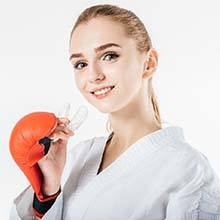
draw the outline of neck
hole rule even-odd
[[[123,151],[128,147],[135,142],[140,138],[161,128],[161,124],[159,126],[154,116],[154,112],[151,103],[146,106],[143,106],[143,102],[136,102],[135,104],[131,103],[123,109],[120,109],[120,111],[114,112],[109,115],[110,122],[113,129],[114,134],[110,141],[109,146],[109,150],[113,150],[119,152]],[[136,104],[138,103],[142,103],[140,105]]]

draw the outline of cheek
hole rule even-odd
[[[140,82],[140,65],[138,65],[135,63],[129,60],[125,60],[125,61],[118,63],[114,65],[110,68],[109,67],[105,70],[112,79],[112,81],[116,83],[120,88],[121,90],[123,87],[123,90],[130,90],[135,88]]]

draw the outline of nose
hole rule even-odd
[[[88,81],[92,82],[96,81],[100,81],[101,80],[105,77],[100,66],[95,62],[92,64],[91,63],[88,69]]]

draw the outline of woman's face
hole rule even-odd
[[[96,18],[91,20],[86,24],[80,24],[73,33],[70,43],[70,60],[73,66],[76,85],[82,94],[88,101],[90,103],[99,110],[104,113],[109,113],[117,111],[122,108],[126,107],[139,93],[142,87],[144,62],[146,61],[146,56],[141,55],[136,48],[136,42],[132,39],[126,37],[122,26],[119,24],[104,18]],[[104,86],[115,86],[108,95],[100,99],[90,92]],[[103,46],[108,44],[110,46]]]

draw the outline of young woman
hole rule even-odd
[[[66,160],[66,147],[68,140],[73,133],[68,127],[68,119],[60,118],[60,123],[50,137],[60,139],[60,141],[51,144],[48,154],[38,162],[40,168],[45,177],[43,188],[44,194],[49,196],[59,192],[53,204],[44,214],[43,219],[70,220],[138,220],[142,219],[155,220],[177,220],[220,219],[220,181],[204,155],[185,141],[182,127],[176,126],[165,126],[161,119],[159,110],[152,84],[152,79],[158,64],[158,55],[152,44],[145,26],[133,12],[114,5],[103,4],[90,7],[83,11],[77,20],[71,33],[69,46],[70,60],[73,68],[76,85],[87,101],[103,113],[108,113],[111,133],[107,136],[101,137],[95,137],[79,143],[69,152]],[[11,219],[29,219],[35,215],[32,209],[33,195],[33,189],[29,186],[15,199],[11,212]]]

